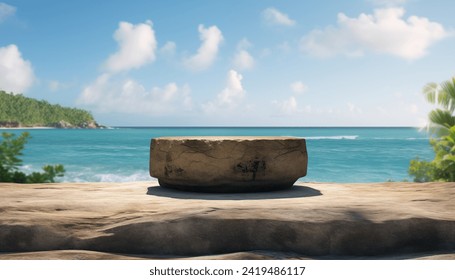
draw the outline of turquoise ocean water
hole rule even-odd
[[[69,182],[113,182],[146,181],[155,180],[148,175],[150,138],[163,136],[218,135],[296,136],[306,138],[309,158],[308,175],[299,180],[313,182],[380,182],[389,180],[400,181],[408,178],[407,171],[410,160],[417,156],[423,159],[432,159],[434,155],[429,143],[429,137],[426,133],[415,128],[291,128],[287,127],[273,128],[195,128],[161,128],[118,128],[94,130],[76,129],[30,129],[0,130],[18,134],[24,131],[29,131],[32,138],[26,146],[23,159],[24,163],[23,169],[27,172],[39,170],[43,164],[63,164],[68,172],[60,181]]]

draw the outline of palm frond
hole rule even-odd
[[[439,85],[436,83],[432,82],[427,84],[426,84],[423,89],[423,93],[428,101],[429,102],[433,104],[436,102],[436,96],[438,92],[439,88]]]
[[[449,129],[454,126],[455,126],[455,116],[451,115],[450,111],[446,110],[439,109],[435,109],[430,112],[429,115],[430,124],[429,125],[430,131],[437,134],[439,136],[448,135],[449,133]]]
[[[455,111],[455,78],[451,78],[453,79],[446,81],[441,84],[441,88],[437,96],[438,105],[439,104],[452,113]]]
[[[427,130],[430,135],[434,135],[438,137],[439,138],[448,134],[448,130],[446,127],[439,125],[431,123],[429,123],[426,127]]]

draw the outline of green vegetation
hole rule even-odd
[[[439,85],[435,83],[429,83],[424,87],[423,92],[427,99],[430,103],[439,105],[441,107],[431,111],[429,114],[429,118],[430,122],[428,126],[429,130],[436,135],[441,136],[448,135],[451,127],[455,126],[455,77],[454,77],[449,80],[443,82]]]
[[[417,159],[411,160],[408,172],[413,177],[415,182],[440,181],[455,182],[455,77],[440,84],[432,83],[425,86],[423,91],[429,102],[440,106],[441,107],[433,110],[429,113],[429,122],[428,129],[439,138],[431,139],[430,143],[435,153],[435,158],[430,162]]]
[[[64,175],[65,170],[63,165],[46,165],[42,168],[44,172],[34,172],[28,175],[20,171],[19,168],[22,164],[22,160],[18,157],[23,156],[22,151],[30,136],[28,132],[24,132],[18,137],[14,138],[14,134],[4,132],[2,135],[3,139],[0,145],[0,182],[29,183],[51,183],[55,182],[55,177],[60,177]]]
[[[88,112],[84,110],[73,108],[68,108],[57,105],[50,104],[46,101],[39,101],[32,98],[28,98],[21,95],[15,95],[0,91],[0,126],[12,127],[29,126],[71,127],[88,127],[93,128],[98,127],[92,115]]]

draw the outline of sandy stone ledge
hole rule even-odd
[[[0,183],[0,259],[141,259],[145,258],[226,259],[455,259],[455,183],[424,183],[331,184],[325,183],[300,183],[288,190],[264,193],[218,194],[192,193],[162,188],[151,182],[136,182],[132,183],[72,183],[23,185]]]

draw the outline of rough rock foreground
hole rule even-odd
[[[192,193],[163,188],[149,182],[131,183],[86,183],[38,184],[34,185],[0,184],[0,259],[120,259],[189,257],[203,259],[278,259],[283,258],[344,259],[393,259],[410,258],[455,259],[455,183],[430,183],[426,184],[404,183],[352,184],[301,183],[287,190],[263,193],[217,194]]]

